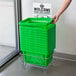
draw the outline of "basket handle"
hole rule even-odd
[[[48,25],[54,22],[54,19],[51,19],[50,23],[49,21],[48,24],[46,25]]]

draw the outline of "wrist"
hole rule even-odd
[[[60,13],[56,13],[56,16],[59,18],[61,14]]]

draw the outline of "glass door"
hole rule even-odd
[[[18,27],[18,23],[20,19],[20,15],[19,17],[20,13],[17,13],[21,10],[18,9],[18,6],[21,7],[18,5],[20,0],[19,1],[17,0],[0,0],[0,66],[1,66],[14,56],[18,53],[19,53],[19,34]]]

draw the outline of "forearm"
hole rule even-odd
[[[64,0],[64,1],[61,7],[56,14],[58,16],[59,16],[67,9],[70,4],[72,0]]]

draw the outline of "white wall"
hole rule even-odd
[[[57,29],[56,44],[56,51],[58,52],[65,53],[69,54],[76,55],[76,25],[75,20],[76,22],[76,16],[75,18],[76,14],[75,6],[76,8],[75,4],[76,6],[76,0],[73,0],[70,6],[67,10],[68,11],[65,11],[63,15],[62,15],[57,23]],[[32,15],[32,6],[33,0],[26,0],[22,0],[22,13],[23,19],[27,17],[31,17]],[[51,0],[51,1],[49,0],[50,1],[46,0],[34,0],[36,2],[48,2],[48,3],[52,1],[52,2],[53,10],[53,14],[55,14],[61,5],[64,0]]]
[[[22,16],[24,20],[25,18],[33,16],[32,10],[32,6],[33,0],[25,0],[27,1],[23,0],[22,1]]]
[[[15,22],[14,19],[15,21],[14,16],[15,18],[14,13],[14,5],[13,0],[0,0],[0,45],[4,45],[11,46],[15,47]]]
[[[76,3],[75,5],[76,1],[76,0],[72,0],[72,2],[70,6],[64,13],[60,18],[58,22],[57,23],[57,40],[56,38],[57,42],[56,47],[57,45],[56,51],[58,52],[71,54],[76,55],[76,25],[75,20],[76,22],[76,16],[75,18],[76,14],[76,9],[75,11]],[[52,0],[53,8],[54,8],[53,12],[55,13],[61,5],[61,4],[63,1],[64,0],[59,0],[55,1],[57,0]]]

